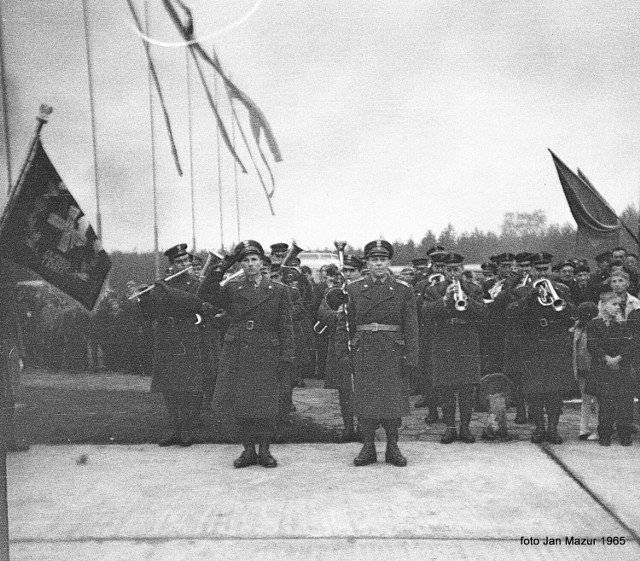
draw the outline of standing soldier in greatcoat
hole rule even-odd
[[[264,277],[261,272],[264,254],[263,248],[257,241],[249,240],[239,243],[234,252],[234,259],[239,261],[245,274],[243,280],[220,287],[221,275],[219,269],[212,269],[203,282],[199,294],[217,309],[222,307],[227,313],[229,325],[224,338],[212,407],[221,416],[237,418],[244,450],[234,462],[234,467],[241,468],[257,464],[270,468],[278,465],[270,450],[270,445],[279,409],[279,397],[282,381],[290,379],[294,356],[294,339],[292,319],[291,302],[288,289],[283,285]],[[255,448],[257,442],[260,448],[257,454]]]
[[[557,430],[562,408],[562,395],[575,389],[572,361],[572,337],[568,330],[572,327],[575,308],[570,298],[570,291],[565,285],[549,280],[552,256],[545,252],[532,255],[531,283],[524,288],[520,299],[509,305],[509,312],[521,325],[522,340],[520,344],[520,355],[523,391],[529,405],[529,415],[536,425],[530,440],[535,443],[540,443],[545,440],[553,444],[559,444],[563,441]],[[546,409],[548,423],[546,430],[544,415]]]
[[[387,435],[386,462],[399,467],[406,467],[407,461],[398,448],[398,433],[402,416],[409,414],[408,382],[410,370],[416,370],[418,363],[418,326],[415,300],[412,286],[394,279],[388,268],[393,254],[393,247],[389,242],[382,240],[369,242],[364,248],[369,274],[347,286],[346,312],[340,316],[336,333],[336,344],[339,359],[345,362],[352,360],[354,375],[354,413],[358,416],[364,444],[359,454],[354,460],[356,467],[376,463],[375,434],[377,428],[381,423]]]
[[[203,383],[206,376],[205,370],[211,366],[206,359],[204,335],[206,322],[214,309],[195,294],[199,285],[190,268],[192,256],[186,252],[187,244],[179,244],[164,252],[175,271],[184,273],[166,282],[160,281],[153,285],[153,289],[139,296],[143,313],[147,318],[156,320],[158,342],[155,350],[151,391],[163,393],[171,419],[172,433],[158,442],[160,446],[180,445],[189,446],[193,444],[191,432],[199,416],[202,399]]]
[[[445,256],[446,272],[446,280],[430,288],[425,292],[422,310],[425,321],[434,327],[431,337],[431,351],[434,385],[443,404],[443,415],[446,429],[441,439],[442,444],[449,444],[458,439],[466,443],[472,443],[476,440],[469,430],[472,413],[475,387],[480,381],[481,365],[478,333],[481,322],[485,320],[487,313],[486,306],[482,299],[482,288],[463,279],[463,256],[453,253]],[[456,392],[460,413],[460,429],[458,434],[455,428]]]

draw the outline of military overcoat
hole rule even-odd
[[[522,372],[522,386],[524,394],[557,393],[572,392],[575,388],[572,361],[572,334],[568,331],[573,325],[573,318],[576,309],[570,298],[570,291],[564,284],[552,282],[558,296],[566,302],[566,307],[561,311],[554,311],[553,306],[544,306],[539,303],[535,289],[528,287],[519,300],[509,305],[509,314],[519,323],[522,336],[519,346],[519,350]]]
[[[357,417],[376,419],[393,419],[409,414],[408,385],[408,370],[418,368],[418,323],[413,287],[388,275],[382,284],[374,282],[371,275],[347,285],[349,298],[348,309],[349,333],[346,328],[346,316],[342,312],[336,330],[336,348],[339,360],[344,364],[348,356],[347,337],[351,340],[353,369],[355,377],[354,412]],[[399,331],[358,331],[357,326],[372,324],[393,325],[401,326]]]
[[[281,363],[294,364],[294,340],[291,301],[287,287],[277,282],[262,278],[257,288],[248,278],[220,287],[218,282],[204,282],[199,293],[201,297],[212,303],[214,307],[226,310],[229,324],[224,337],[213,400],[214,413],[222,417],[251,418],[273,418],[278,414],[279,396],[282,372]]]
[[[208,364],[203,348],[206,319],[202,313],[203,300],[193,293],[197,290],[197,283],[189,280],[183,275],[167,283],[157,283],[154,289],[140,297],[140,304],[144,315],[149,319],[155,320],[157,336],[157,342],[154,351],[151,391],[167,393],[183,392],[200,393],[203,389],[203,382]],[[202,322],[198,323],[197,312],[201,316]]]
[[[425,323],[432,328],[431,338],[431,357],[434,387],[453,388],[479,383],[481,375],[481,361],[479,345],[479,330],[488,313],[486,305],[482,300],[482,289],[476,285],[462,280],[461,286],[468,298],[468,308],[464,311],[457,311],[451,301],[446,303],[442,300],[451,281],[445,281],[425,290],[422,311]]]

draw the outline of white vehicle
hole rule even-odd
[[[300,260],[302,266],[307,266],[311,269],[314,278],[317,282],[321,282],[320,273],[320,268],[325,265],[332,264],[339,266],[339,261],[337,253],[327,252],[305,252],[300,253],[298,257]]]

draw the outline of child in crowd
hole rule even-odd
[[[595,419],[597,424],[597,401],[594,396],[587,394],[585,390],[591,366],[591,357],[587,348],[587,324],[598,315],[598,308],[595,303],[587,301],[580,304],[577,309],[577,320],[574,327],[569,331],[573,332],[573,370],[581,395],[581,411],[579,435],[579,440],[598,440],[598,435],[589,428],[592,413],[596,414]]]
[[[621,446],[628,446],[632,444],[631,436],[633,424],[634,379],[631,365],[633,354],[631,331],[622,314],[619,295],[613,292],[607,292],[600,295],[599,315],[589,323],[587,330],[587,347],[592,359],[586,391],[597,396],[599,403],[599,422],[598,427],[599,443],[605,447],[610,445],[615,422]]]

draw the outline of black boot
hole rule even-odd
[[[447,427],[441,438],[440,442],[443,444],[449,444],[455,442],[458,438],[458,434],[455,427]]]
[[[458,438],[461,442],[468,443],[474,443],[476,439],[470,431],[468,426],[461,426],[459,431],[459,435]]]
[[[531,442],[535,444],[540,444],[546,440],[546,435],[543,405],[542,399],[538,397],[532,397],[529,406],[529,414],[535,424],[535,429],[531,436]]]
[[[173,445],[181,444],[181,426],[180,403],[180,399],[178,395],[174,393],[165,393],[164,396],[166,405],[170,416],[172,428],[172,433],[158,441],[158,445],[162,447],[167,447]]]
[[[553,395],[547,399],[548,428],[547,435],[547,441],[552,444],[562,444],[563,440],[559,435],[557,429],[562,408],[562,402],[561,397]]]
[[[266,468],[272,468],[277,466],[277,461],[271,454],[269,449],[270,443],[268,439],[262,439],[259,446],[258,459],[258,463],[262,466]]]
[[[361,421],[361,430],[364,442],[363,446],[359,454],[354,460],[354,465],[359,467],[369,465],[377,462],[377,453],[375,447],[375,424],[365,421]]]
[[[388,463],[398,467],[405,467],[407,464],[407,459],[402,454],[398,446],[398,428],[394,424],[390,423],[384,425],[387,438],[387,443],[385,455],[385,461]]]
[[[527,416],[526,407],[524,401],[522,401],[516,404],[516,415],[514,420],[515,424],[522,425],[527,424]]]
[[[357,442],[357,437],[356,432],[354,426],[354,422],[353,418],[344,418],[344,429],[339,438],[339,443]]]
[[[257,465],[258,461],[258,457],[255,450],[255,445],[252,443],[244,443],[243,445],[244,449],[240,456],[233,462],[234,468],[242,468],[247,467],[253,465]]]

